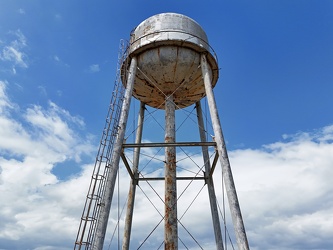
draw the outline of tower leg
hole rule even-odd
[[[128,196],[127,209],[125,224],[124,233],[123,244],[122,248],[123,250],[127,250],[129,249],[132,224],[135,196],[137,181],[139,180],[135,179],[131,180],[129,192]],[[145,104],[141,101],[138,122],[138,127],[137,129],[135,143],[139,144],[140,142],[141,144],[143,127],[144,116]],[[138,167],[139,163],[140,147],[136,147],[134,148],[133,159],[133,173],[135,178],[138,178]]]
[[[175,147],[166,147],[165,152],[165,250],[174,250],[178,249],[177,215],[177,201],[176,178],[176,152]],[[171,95],[166,98],[165,111],[165,143],[175,143],[175,105],[173,101],[173,96]]]
[[[211,71],[210,67],[207,62],[206,57],[203,53],[201,56],[201,65],[202,73],[204,81],[205,89],[209,107],[215,138],[216,143],[220,161],[222,166],[222,171],[226,189],[228,199],[233,223],[239,250],[248,250],[249,248],[248,242],[243,221],[240,208],[230,165],[220,122],[213,92],[211,80]]]
[[[110,173],[108,174],[105,188],[105,192],[102,200],[99,217],[98,216],[97,223],[96,234],[92,246],[92,250],[102,250],[104,242],[107,225],[110,211],[113,194],[117,175],[119,167],[120,155],[122,150],[122,146],[125,134],[126,127],[132,95],[137,65],[137,61],[134,56],[131,60],[124,99],[122,106],[121,115],[119,121],[119,126],[118,135],[115,142],[114,146],[111,160]]]
[[[215,239],[217,250],[223,250],[223,243],[220,223],[217,206],[216,199],[215,191],[212,177],[210,176],[210,172],[211,168],[209,158],[208,147],[206,146],[202,146],[203,156],[204,163],[205,167],[206,182],[208,190],[210,205],[213,225],[214,231]],[[200,137],[202,142],[206,142],[205,130],[200,101],[196,102],[196,106],[198,122]]]

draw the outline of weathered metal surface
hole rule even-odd
[[[165,243],[165,250],[174,250],[178,249],[177,212],[177,207],[176,170],[176,152],[175,147],[166,147],[165,150],[165,219]],[[175,143],[175,104],[174,106],[172,95],[171,95],[166,98],[165,121],[166,119],[165,132],[165,143]]]
[[[121,155],[120,155],[127,170],[129,175],[130,175],[131,179],[134,180],[135,178],[134,173],[133,173],[131,168],[128,162],[124,153],[125,152],[121,152]]]
[[[205,175],[209,198],[213,225],[216,245],[216,249],[218,250],[222,250],[224,249],[223,244],[221,228],[220,223],[218,210],[217,206],[216,197],[214,186],[214,184],[211,174],[210,176],[211,168],[209,157],[208,148],[207,146],[202,146],[202,150],[204,163],[205,167]],[[202,142],[206,142],[206,136],[203,117],[202,112],[200,101],[196,103],[196,106],[198,122],[198,123],[200,138]]]
[[[165,97],[172,94],[176,109],[183,108],[193,104],[205,96],[204,84],[201,76],[200,63],[200,53],[206,53],[213,78],[211,82],[215,85],[218,78],[218,67],[216,59],[211,53],[207,37],[203,29],[192,19],[183,15],[172,13],[163,13],[151,17],[141,23],[131,34],[131,41],[129,49],[129,57],[136,56],[138,59],[138,72],[135,83],[133,95],[138,99],[152,107],[161,109],[165,109]],[[122,65],[124,70],[129,65]],[[122,82],[126,85],[125,78]]]
[[[216,165],[219,159],[219,155],[217,151],[215,152],[215,156],[213,160],[213,161],[209,175],[211,178],[213,174],[214,173]]]
[[[153,16],[145,20],[137,26],[131,34],[131,39],[130,41],[131,45],[129,53],[137,53],[147,49],[147,47],[153,46],[152,41],[156,44],[166,44],[171,43],[190,47],[201,52],[209,49],[208,40],[206,34],[199,24],[192,19],[184,15],[175,13],[162,13]],[[183,44],[185,40],[187,44]]]
[[[201,63],[202,75],[203,75],[208,104],[214,132],[215,136],[215,141],[217,145],[217,149],[219,154],[219,158],[221,163],[223,176],[225,184],[229,205],[234,227],[237,242],[239,250],[248,250],[249,248],[248,242],[243,221],[233,178],[229,160],[226,148],[221,126],[215,99],[213,92],[211,79],[212,79],[206,57],[203,53],[201,59]]]
[[[216,143],[214,142],[170,142],[166,143],[141,143],[135,144],[137,143],[131,143],[123,144],[123,148],[127,148],[144,147],[169,147],[167,146],[181,147],[192,146],[190,147],[201,146],[216,146]]]
[[[110,172],[107,177],[104,196],[100,205],[101,207],[101,211],[97,220],[97,224],[96,235],[93,242],[92,247],[93,250],[99,250],[103,249],[104,240],[111,206],[114,189],[117,175],[119,167],[120,158],[126,127],[129,111],[133,88],[134,82],[134,78],[136,71],[137,62],[136,58],[132,58],[131,63],[125,94],[120,117],[118,125],[119,125],[118,136],[116,139],[112,156],[111,164],[110,168]]]
[[[125,222],[123,242],[122,249],[124,250],[128,250],[130,245],[130,240],[132,224],[135,197],[136,187],[138,180],[134,178],[138,178],[138,171],[140,151],[140,147],[138,147],[134,149],[133,160],[133,169],[134,177],[131,181],[128,196],[127,208]],[[143,125],[144,121],[144,116],[145,104],[141,102],[138,120],[138,127],[137,129],[135,142],[136,144],[140,144],[142,140]]]
[[[187,176],[188,177],[185,176],[181,177],[177,177],[176,180],[204,180],[207,178],[203,177],[199,177]],[[144,178],[146,177],[141,177],[137,180],[142,181],[154,181],[165,180],[165,178],[163,177],[150,177]]]

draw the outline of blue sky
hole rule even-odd
[[[71,249],[96,153],[116,75],[117,58],[120,39],[128,39],[130,31],[141,22],[152,15],[164,12],[175,12],[187,15],[197,21],[206,31],[210,43],[218,56],[220,76],[215,92],[222,125],[229,152],[252,249],[329,249],[333,244],[328,233],[333,231],[333,224],[326,221],[333,216],[330,179],[332,173],[333,103],[333,15],[333,2],[329,0],[214,1],[110,1],[0,0],[0,109],[1,113],[0,130],[0,180],[1,200],[5,205],[0,208],[0,249],[22,249],[23,245],[27,249]],[[46,211],[53,211],[51,219]],[[65,192],[69,187],[72,193]]]

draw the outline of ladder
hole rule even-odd
[[[102,201],[102,198],[105,192],[106,181],[112,165],[111,158],[112,160],[113,145],[118,133],[118,126],[125,89],[121,80],[127,77],[121,73],[126,74],[126,70],[121,71],[125,58],[127,58],[128,44],[125,40],[120,40],[117,69],[117,73],[112,94],[104,128],[97,155],[90,184],[86,198],[76,239],[75,241],[74,250],[86,249],[85,250],[91,249],[94,239],[96,231],[97,219],[100,212],[100,205]]]

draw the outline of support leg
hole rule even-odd
[[[175,147],[166,147],[165,152],[165,217],[165,250],[178,250],[177,213],[177,202],[176,179],[176,152]],[[171,95],[166,98],[165,113],[166,126],[165,135],[165,143],[175,143],[175,105],[173,101],[173,96]]]
[[[204,81],[205,89],[209,107],[211,117],[215,136],[215,140],[217,144],[217,149],[219,154],[219,158],[222,166],[222,170],[228,199],[233,222],[235,232],[238,246],[239,250],[248,250],[249,248],[248,242],[242,217],[237,195],[234,183],[231,169],[222,131],[215,100],[212,87],[211,78],[211,70],[207,62],[206,57],[203,53],[201,56],[201,65],[202,73]]]
[[[113,194],[117,175],[119,167],[120,155],[122,150],[122,146],[125,134],[126,127],[132,95],[137,65],[137,61],[135,57],[130,60],[131,61],[124,99],[122,107],[121,114],[119,121],[119,126],[118,135],[116,139],[111,160],[110,173],[108,174],[106,184],[104,196],[100,205],[101,207],[99,216],[97,220],[97,225],[96,234],[92,246],[92,250],[102,250],[104,242],[107,225],[110,211]]]
[[[218,211],[214,186],[212,177],[210,176],[210,172],[211,168],[209,158],[208,147],[206,146],[202,146],[203,156],[205,168],[205,174],[208,191],[211,211],[213,225],[214,231],[215,239],[217,250],[223,250],[223,243],[220,223]],[[200,101],[196,102],[196,106],[198,121],[200,137],[202,142],[206,142],[205,130]]]
[[[133,171],[134,177],[137,179],[131,180],[127,204],[127,210],[125,222],[124,235],[122,248],[123,250],[127,250],[129,249],[132,224],[134,206],[136,187],[138,180],[138,167],[139,163],[140,147],[136,147],[134,148],[133,159]],[[143,127],[144,115],[145,105],[142,101],[140,104],[140,108],[138,120],[138,127],[136,132],[136,136],[135,143],[139,144],[140,142],[141,144]]]

